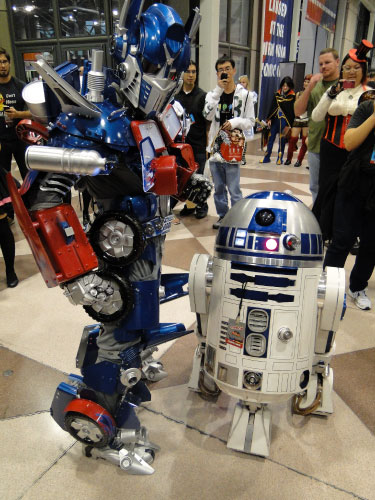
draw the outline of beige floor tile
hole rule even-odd
[[[26,491],[51,468],[55,468],[54,464],[69,448],[75,441],[69,434],[65,432],[53,421],[48,412],[40,414],[4,420],[0,421],[1,446],[0,461],[0,497],[4,500],[14,500],[23,497]],[[49,489],[49,498],[59,498],[59,491],[55,492]]]
[[[266,500],[271,499],[292,500],[328,498],[334,500],[346,500],[354,496],[312,477],[307,476],[280,464],[235,453],[227,449],[220,441],[166,419],[162,416],[143,411],[142,420],[151,430],[151,438],[161,446],[154,463],[155,473],[150,476],[130,476],[106,462],[87,459],[82,457],[79,446],[75,446],[36,482],[22,498],[26,500],[42,500],[51,498],[51,492],[56,492],[59,499],[94,499],[109,498],[116,500],[128,497],[135,499],[197,499],[214,500],[218,498]]]
[[[335,413],[329,417],[308,417],[292,416],[288,405],[273,405],[272,438],[270,460],[343,489],[367,498],[374,498],[375,476],[370,473],[369,466],[372,471],[375,458],[375,438],[338,396],[334,395]],[[161,413],[210,435],[214,436],[226,442],[232,417],[232,412],[235,400],[224,394],[220,395],[217,403],[203,401],[198,394],[188,392],[187,385],[152,391],[153,398],[151,407]],[[238,453],[232,452],[242,461],[260,460],[265,464],[268,460],[259,459]],[[225,444],[223,444],[222,453],[224,453]]]

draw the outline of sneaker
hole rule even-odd
[[[262,163],[269,163],[271,162],[270,158],[265,157],[258,162]]]
[[[223,217],[220,217],[217,222],[214,223],[212,227],[214,228],[212,229],[218,229],[220,226],[221,222],[223,219]]]
[[[246,160],[242,160],[241,164],[244,165],[246,165],[247,161],[246,163]]]
[[[290,165],[291,163],[291,162],[288,158],[285,162],[285,165]]]
[[[276,163],[278,165],[282,165],[283,163],[283,161],[279,159],[278,159]]]
[[[194,214],[194,213],[196,209],[195,207],[193,208],[188,208],[185,204],[183,208],[180,212],[179,215],[179,216],[184,217],[184,216],[188,216]]]
[[[301,166],[301,162],[300,162],[297,160],[294,165],[294,167],[300,167]]]
[[[354,292],[353,292],[349,289],[348,288],[348,293],[351,298],[352,298],[354,302],[357,307],[363,310],[370,310],[371,308],[371,300],[367,297],[366,293],[366,289],[360,291]]]

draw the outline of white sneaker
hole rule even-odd
[[[349,289],[348,288],[348,293],[351,298],[352,298],[354,302],[357,307],[363,310],[370,310],[371,308],[371,300],[367,297],[366,293],[366,289],[360,291],[354,292],[353,292]]]

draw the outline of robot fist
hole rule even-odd
[[[190,178],[184,189],[182,194],[183,198],[188,200],[194,203],[198,206],[204,204],[209,197],[211,193],[213,185],[206,177],[200,174],[193,173]]]

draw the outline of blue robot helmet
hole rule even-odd
[[[149,7],[144,13],[140,14],[143,4],[142,0],[134,0],[124,4],[120,17],[120,22],[112,41],[111,53],[118,64],[117,68],[121,82],[120,87],[124,95],[132,105],[140,110],[148,117],[162,112],[173,96],[178,90],[180,75],[188,66],[190,58],[190,41],[199,24],[199,12],[195,11],[185,27],[174,9],[166,5],[156,3]]]

